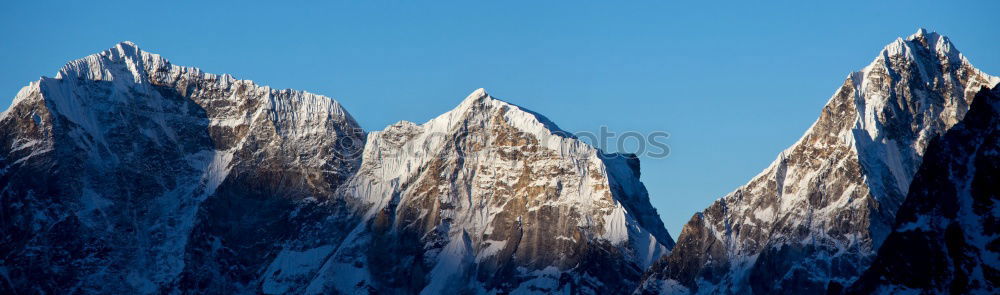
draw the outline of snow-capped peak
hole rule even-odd
[[[133,41],[125,41],[119,42],[116,46],[111,49],[117,51],[123,55],[133,57],[137,57],[141,56],[141,52],[139,47]]]
[[[571,133],[563,130],[550,120],[542,115],[509,102],[490,96],[484,88],[478,88],[467,96],[457,107],[427,122],[424,126],[439,126],[431,129],[439,131],[449,130],[458,124],[475,116],[488,116],[492,112],[502,110],[506,119],[513,127],[525,132],[536,134],[547,138],[553,135],[559,138],[574,138]]]
[[[489,96],[489,95],[484,88],[478,88],[471,93],[459,103],[460,104],[448,113],[464,113],[472,109],[475,105],[479,105],[490,101],[495,99]]]
[[[956,49],[948,37],[942,35],[935,32],[930,32],[923,28],[919,28],[917,32],[905,38],[898,38],[893,42],[884,47],[880,55],[880,59],[876,59],[872,65],[883,63],[884,58],[901,57],[913,60],[918,60],[929,57],[921,54],[926,50],[933,54],[936,58],[949,64],[960,64],[968,62],[964,56]]]
[[[134,43],[129,41],[124,41],[107,50],[69,62],[57,74],[55,79],[77,78],[89,80],[108,81],[115,81],[115,77],[131,77],[135,83],[142,83],[148,80],[148,71],[163,67],[169,67],[169,62],[158,55],[144,52]]]
[[[138,46],[133,42],[129,40],[126,40],[121,42],[117,45],[120,47],[122,46],[127,47],[132,47],[138,49]]]
[[[487,91],[483,88],[478,88],[468,95],[466,99],[464,100],[474,100],[478,98],[485,97],[489,97],[489,95]]]
[[[831,282],[849,283],[867,266],[868,260],[889,232],[895,213],[906,196],[927,145],[964,116],[972,96],[981,86],[994,85],[997,79],[974,68],[954,47],[948,38],[921,28],[908,38],[898,38],[886,46],[866,68],[850,75],[830,99],[817,120],[797,142],[787,149],[766,169],[745,185],[719,200],[691,221],[678,238],[678,244],[668,261],[679,269],[662,268],[663,282],[675,281],[700,293],[781,293],[783,287],[815,285],[819,290]]]

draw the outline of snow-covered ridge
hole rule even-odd
[[[239,80],[228,74],[220,75],[202,72],[199,68],[174,65],[160,55],[143,51],[132,41],[124,41],[107,50],[69,62],[57,73],[55,79],[62,80],[72,78],[97,81],[108,81],[125,88],[144,88],[153,85],[174,85],[187,81],[209,81],[219,89],[249,88],[256,95],[265,96],[268,100],[267,108],[276,121],[342,119],[354,122],[354,120],[335,99],[305,91],[287,89],[273,89],[268,86],[257,85],[251,80]],[[246,99],[235,95],[227,98],[235,100]],[[220,124],[234,124],[223,120]]]
[[[123,41],[110,49],[67,63],[56,75],[56,79],[75,78],[103,81],[112,81],[130,76],[133,83],[143,83],[148,81],[147,72],[164,67],[169,67],[169,62],[158,55],[142,52],[132,41]]]

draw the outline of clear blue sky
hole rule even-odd
[[[835,1],[823,4],[789,2],[765,4],[711,2],[705,5],[675,1],[616,1],[612,4],[568,2],[478,3],[434,1],[423,5],[415,1],[311,4],[299,2],[273,3],[206,1],[132,1],[108,3],[101,1],[3,1],[0,5],[0,89],[6,93],[0,103],[5,109],[19,88],[43,75],[52,76],[65,62],[103,50],[123,40],[132,40],[145,50],[161,54],[176,64],[199,67],[211,73],[228,73],[274,87],[306,90],[336,98],[370,131],[400,120],[423,122],[450,109],[475,88],[484,87],[495,96],[546,115],[567,131],[597,131],[602,125],[616,131],[669,131],[672,155],[665,159],[643,159],[642,177],[672,236],[676,237],[690,216],[756,175],[809,127],[846,75],[868,64],[886,43],[924,27],[949,36],[974,65],[991,74],[1000,74],[999,1]]]

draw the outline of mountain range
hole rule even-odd
[[[365,131],[335,99],[302,91],[273,89],[253,82],[176,65],[129,42],[66,64],[54,78],[44,77],[21,89],[0,122],[0,294],[166,294],[189,293],[260,294],[777,294],[825,292],[831,294],[900,293],[995,293],[1000,283],[1000,194],[999,79],[977,70],[947,37],[922,29],[885,47],[868,67],[851,74],[830,99],[811,128],[759,175],[692,217],[675,241],[664,227],[641,180],[638,156],[597,150],[541,115],[476,89],[452,110],[422,124],[402,121],[378,131]]]

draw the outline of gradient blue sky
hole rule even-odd
[[[450,109],[475,88],[484,87],[494,96],[542,113],[568,131],[597,131],[603,125],[614,131],[670,131],[671,156],[665,159],[642,159],[642,179],[673,237],[691,215],[755,176],[809,127],[846,75],[868,64],[886,43],[924,27],[948,35],[973,64],[990,74],[1000,74],[999,1],[833,1],[824,5],[794,1],[765,4],[737,2],[681,3],[674,1],[617,1],[612,4],[569,2],[478,3],[437,1],[419,4],[414,1],[315,4],[291,1],[285,3],[204,1],[117,2],[77,1],[66,3],[43,1],[3,1],[0,5],[0,90],[5,91],[0,107],[6,108],[19,88],[44,75],[52,76],[65,62],[109,48],[122,40],[132,40],[145,50],[158,53],[179,65],[195,66],[212,73],[228,73],[274,87],[306,90],[336,98],[370,131],[403,119],[421,123]]]

